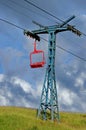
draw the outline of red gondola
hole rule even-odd
[[[30,53],[30,66],[31,68],[35,68],[44,67],[45,62],[44,51],[42,50],[37,50],[36,47],[36,42],[34,42],[34,51]],[[41,55],[42,57],[41,61],[36,61],[38,62],[33,61],[33,56],[37,56],[35,55]]]

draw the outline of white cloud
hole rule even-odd
[[[75,93],[66,88],[60,87],[58,89],[59,101],[60,103],[68,106],[72,106],[75,101],[75,99],[77,96]]]
[[[4,96],[0,95],[0,105],[5,106],[9,104],[9,100]]]
[[[80,87],[80,89],[84,89],[85,86],[84,85],[86,78],[86,73],[82,72],[81,73],[76,79],[75,82],[75,87]]]
[[[82,102],[83,113],[84,112],[86,112],[86,102]]]
[[[12,77],[10,78],[2,74],[0,76],[0,103],[1,101],[0,105],[8,106],[11,105],[16,106],[33,107],[37,108],[39,104],[40,99],[39,97],[41,96],[42,86],[43,83],[39,82],[36,84],[38,84],[37,87],[33,88],[33,86],[29,83],[24,80],[21,79],[17,77]],[[60,110],[66,109],[64,110],[67,111],[80,111],[80,110],[85,112],[86,111],[85,108],[86,105],[84,100],[75,93],[75,92],[69,90],[71,89],[66,88],[63,86],[57,85],[58,93],[58,97],[60,106],[61,106]],[[82,72],[81,77],[82,77],[86,78],[85,77],[85,76]],[[63,107],[65,106],[66,108]],[[1,84],[2,83],[4,84]]]
[[[82,14],[81,16],[80,14],[80,21],[82,22],[83,26],[81,26],[85,28],[86,26],[86,14]]]
[[[0,103],[1,101],[0,105],[9,105],[7,106],[12,105],[20,106],[31,107],[36,107],[38,106],[37,101],[38,103],[37,99],[40,95],[41,91],[39,90],[41,90],[41,86],[40,84],[35,88],[33,88],[33,86],[27,82],[17,77],[12,77],[10,78],[2,74],[0,74],[0,99],[1,99]],[[22,96],[21,89],[22,87],[22,92],[24,92]],[[10,84],[12,86],[9,86],[9,82]],[[2,85],[1,83],[3,83],[3,87]],[[34,101],[36,100],[37,102]],[[20,91],[19,89],[20,87]]]
[[[33,88],[33,86],[27,82],[17,77],[13,77],[12,76],[11,81],[14,85],[18,85],[23,89],[25,93],[31,93],[35,99],[36,98],[38,97],[36,96],[40,96],[41,92],[41,87],[42,87],[41,83],[38,83],[37,87]]]
[[[0,82],[3,82],[4,80],[4,75],[2,74],[0,74]]]
[[[11,80],[12,83],[16,85],[20,85],[20,88],[21,86],[23,90],[27,93],[32,91],[31,85],[25,81],[21,79],[20,79],[17,77],[12,77]]]
[[[71,76],[71,72],[66,72],[67,77],[68,76]]]
[[[83,19],[82,20],[86,21],[86,14],[83,14],[82,17]]]
[[[79,78],[76,78],[76,81],[75,86],[78,87],[78,86],[83,87],[84,82],[82,78],[81,80],[80,76]]]
[[[78,93],[74,92],[76,91],[70,90],[70,87],[69,89],[63,86],[62,87],[60,83],[58,86],[57,84],[58,91],[58,95],[60,110],[63,111],[71,111],[80,112],[78,111],[86,112],[86,105],[85,98],[86,92],[85,95],[82,93],[80,93],[76,92]],[[80,75],[83,77],[85,77],[85,75],[83,74]]]

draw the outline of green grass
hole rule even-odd
[[[44,121],[40,119],[37,119],[36,116],[36,110],[32,109],[23,108],[13,107],[0,107],[0,130],[86,130],[86,114],[74,113],[61,112],[60,115],[61,116],[60,123],[59,123],[55,121],[56,122],[48,121]]]

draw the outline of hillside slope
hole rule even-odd
[[[36,116],[36,110],[32,109],[23,108],[13,107],[0,107],[0,130],[86,130],[86,114],[75,113],[71,113],[61,112],[60,115],[61,116],[60,123],[56,122],[48,121],[44,121],[40,119],[37,119]]]

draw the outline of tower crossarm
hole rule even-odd
[[[32,31],[33,34],[47,34],[51,31],[54,31],[55,33],[65,31],[69,30],[68,29],[67,27],[61,27],[61,28],[57,26],[59,25],[56,26],[51,26],[44,29],[41,29]]]
[[[71,31],[77,35],[80,36],[82,35],[82,32],[81,32],[73,26],[68,24],[69,25],[67,25],[63,27],[61,27],[57,25],[51,26],[41,29],[32,31],[32,33],[37,35],[38,34],[48,34],[50,31],[54,31],[56,33],[66,31]]]
[[[64,20],[61,24],[50,26],[43,26],[42,24],[42,29],[32,31],[33,34],[41,34],[50,33],[48,32],[53,31],[57,33],[58,32],[66,31],[70,28],[67,27],[67,23],[71,21],[71,20],[75,18],[75,15],[72,16],[65,21]],[[37,25],[41,26],[39,23],[35,22]],[[65,25],[66,25],[66,26],[65,27]]]
[[[77,35],[80,36],[83,34],[77,29],[73,26],[68,24],[68,22],[69,22],[76,17],[74,15],[72,16],[65,21],[63,21],[63,23],[57,25],[49,26],[44,26],[34,21],[33,22],[39,26],[43,28],[40,29],[31,31],[32,32],[25,30],[24,29],[24,34],[31,37],[36,39],[36,40],[40,41],[40,36],[39,38],[38,34],[49,34],[50,31],[51,33],[51,31],[55,33],[55,34],[60,32],[67,31],[71,31]]]

